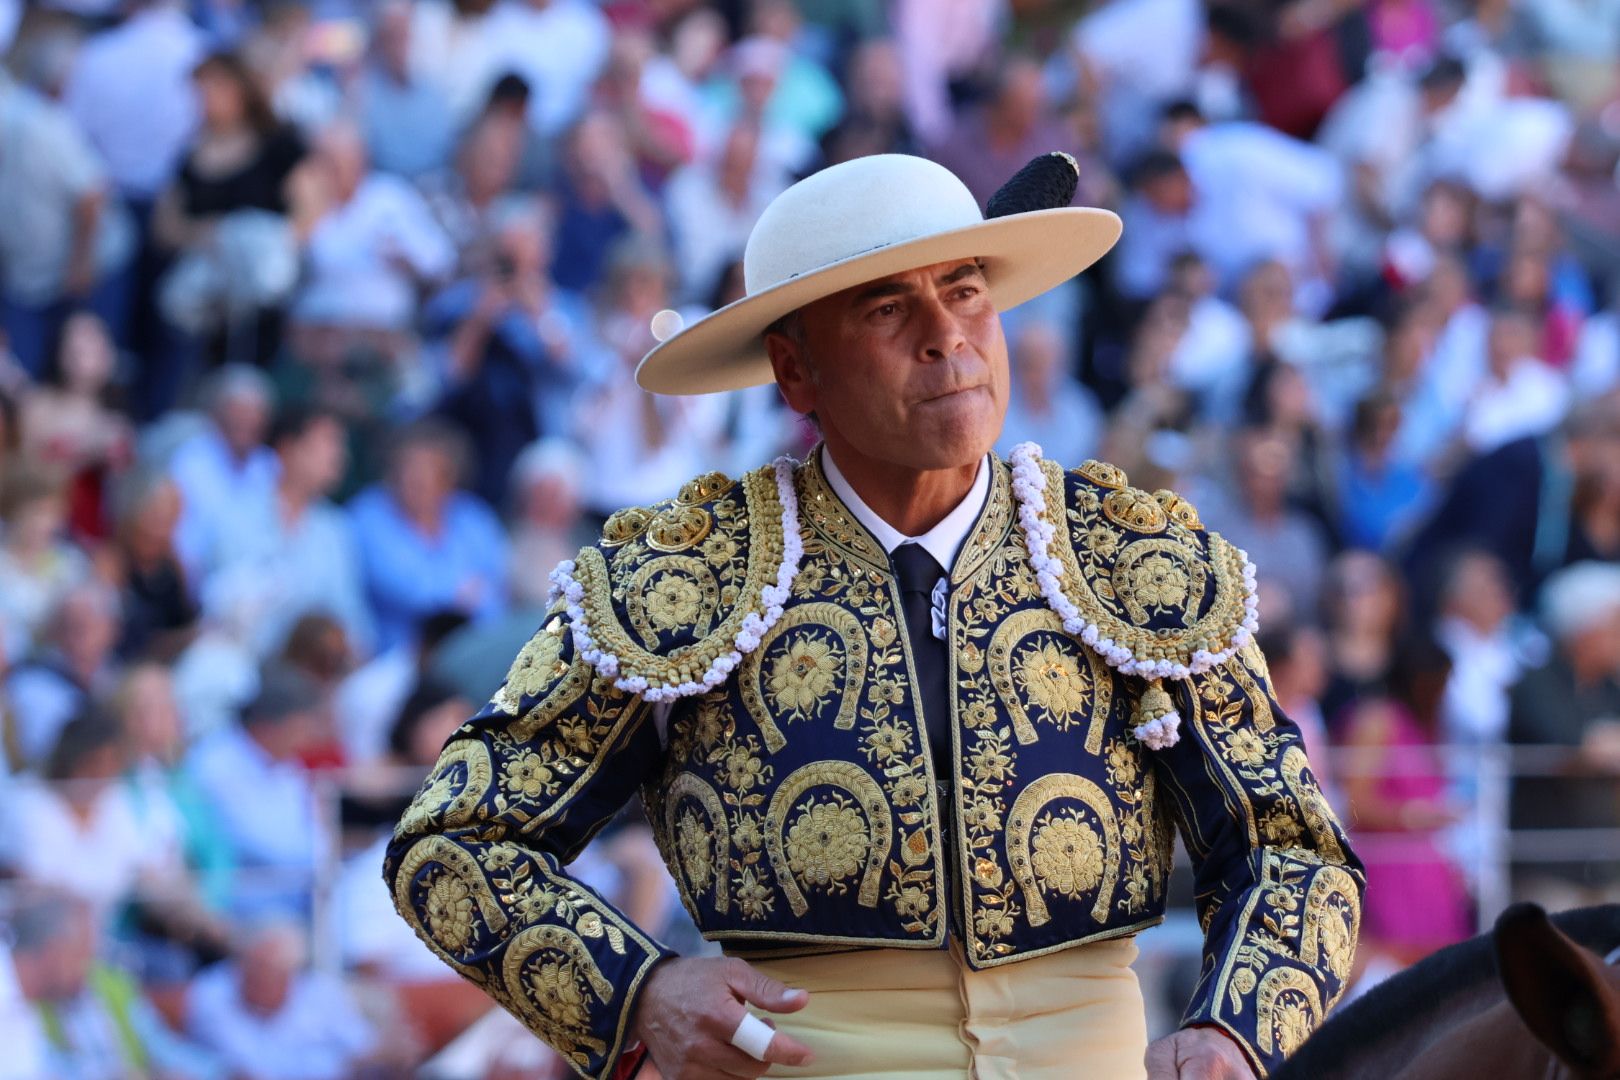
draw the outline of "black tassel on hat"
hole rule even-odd
[[[1066,207],[1070,205],[1077,188],[1080,167],[1074,157],[1066,153],[1055,151],[1034,158],[997,190],[987,203],[986,218],[992,219],[1014,214]]]

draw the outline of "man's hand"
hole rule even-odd
[[[1191,1027],[1174,1032],[1155,1041],[1148,1047],[1145,1058],[1148,1080],[1253,1080],[1255,1074],[1244,1054],[1230,1037],[1213,1027]]]
[[[809,1001],[806,991],[792,990],[758,972],[741,959],[679,958],[660,962],[649,975],[632,1021],[631,1036],[645,1045],[664,1080],[704,1080],[720,1078],[761,1076],[772,1064],[801,1065],[811,1062],[811,1052],[799,1042],[779,1032],[771,1039],[764,1062],[753,1058],[729,1043],[749,1003],[769,1012],[784,1013],[800,1010]]]

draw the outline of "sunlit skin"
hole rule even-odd
[[[921,535],[945,517],[967,495],[981,462],[1001,432],[1007,406],[1009,377],[1007,345],[983,272],[974,260],[934,264],[862,284],[807,305],[800,313],[802,335],[768,334],[765,341],[779,386],[789,406],[799,413],[816,413],[827,448],[844,476],[874,511],[905,535]]]

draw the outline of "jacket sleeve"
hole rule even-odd
[[[653,965],[672,954],[633,925],[601,896],[569,876],[564,868],[628,799],[662,755],[647,703],[615,689],[578,656],[563,619],[555,613],[520,653],[496,697],[454,735],[396,829],[386,860],[385,876],[399,912],[428,946],[462,975],[481,987],[586,1077],[607,1078],[623,1051],[639,990]]]
[[[1223,664],[1175,684],[1176,707],[1184,719],[1180,742],[1155,754],[1195,871],[1195,897],[1205,937],[1201,975],[1182,1025],[1216,1025],[1239,1043],[1260,1075],[1267,1075],[1311,1033],[1342,993],[1353,966],[1365,874],[1310,769],[1298,728],[1284,716],[1272,695],[1264,658],[1251,644]]]

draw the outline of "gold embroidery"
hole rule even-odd
[[[1042,816],[1034,831],[1031,865],[1042,887],[1073,899],[1096,888],[1100,884],[1103,871],[1102,842],[1096,831],[1081,818],[1078,812],[1071,810],[1067,815],[1054,817],[1051,813]]]
[[[1066,773],[1049,773],[1030,783],[1015,800],[1007,821],[1006,847],[1013,874],[1023,892],[1031,926],[1042,926],[1051,919],[1039,886],[1031,852],[1033,831],[1046,819],[1037,820],[1037,815],[1050,803],[1058,799],[1069,799],[1079,803],[1094,815],[1103,833],[1103,872],[1098,881],[1098,896],[1091,910],[1093,918],[1100,922],[1107,918],[1118,876],[1121,851],[1118,823],[1108,796],[1092,781],[1082,776]]]
[[[560,659],[565,631],[560,618],[553,617],[542,630],[534,634],[513,662],[502,686],[491,701],[500,711],[515,716],[520,713],[521,699],[539,694],[558,676],[566,670]]]
[[[425,911],[426,904],[420,906],[411,899],[417,874],[431,863],[441,869],[428,875],[430,891],[447,876],[460,880],[485,923],[494,933],[504,930],[507,924],[506,914],[484,883],[483,873],[469,851],[443,836],[434,834],[417,841],[404,856],[394,877],[396,906],[401,912]],[[471,921],[461,925],[455,921],[449,908],[445,908],[438,927],[422,923],[427,941],[443,958],[461,968],[461,958],[453,951],[465,947],[471,935]],[[441,902],[454,899],[454,890],[438,885]],[[448,932],[448,939],[441,940],[436,933],[440,928]]]
[[[1296,1051],[1320,1022],[1323,1012],[1317,987],[1306,973],[1290,967],[1279,967],[1268,971],[1259,979],[1256,1006],[1258,1016],[1257,1037],[1261,1049],[1266,1055],[1277,1051],[1285,1057]]]
[[[468,823],[493,781],[493,767],[487,747],[478,740],[457,740],[446,748],[422,788],[409,806],[395,830],[395,837],[425,833],[436,827],[457,827]]]
[[[600,551],[586,547],[576,559],[575,578],[584,590],[583,606],[598,647],[618,657],[620,678],[642,677],[654,684],[678,683],[697,676],[721,655],[732,650],[735,638],[749,612],[761,610],[760,591],[774,580],[782,554],[782,507],[777,496],[774,470],[768,467],[750,472],[741,480],[746,510],[740,513],[734,505],[716,504],[715,513],[723,515],[725,527],[747,534],[747,564],[725,617],[690,645],[654,650],[633,640],[615,613],[612,590],[615,582]],[[644,583],[664,567],[679,568],[705,587],[714,574],[704,561],[691,557],[689,562],[671,563],[672,555],[650,559],[634,574]],[[627,606],[641,605],[642,586],[628,589]],[[632,552],[626,547],[615,560],[630,558]],[[645,636],[652,630],[650,623],[637,629]],[[714,601],[718,606],[720,590],[715,590]]]
[[[605,1005],[614,999],[614,988],[599,969],[580,935],[557,925],[543,925],[522,931],[508,944],[503,963],[503,982],[508,995],[533,1004],[528,1021],[545,1041],[580,1066],[587,1065],[590,1056],[606,1053],[608,1044],[590,1034],[592,1006],[590,996]]]
[[[686,551],[700,543],[710,532],[714,526],[714,517],[702,507],[677,505],[658,512],[648,524],[645,535],[647,546],[656,551],[667,553],[678,553]]]
[[[870,845],[866,827],[858,810],[846,800],[835,796],[827,802],[811,802],[788,829],[786,836],[786,856],[790,870],[806,887],[824,887],[841,894],[845,891],[845,881],[857,873],[865,859]]]
[[[689,481],[681,487],[676,497],[677,504],[696,505],[710,502],[733,485],[733,481],[723,472],[714,471]]]
[[[1169,523],[1169,518],[1163,507],[1150,494],[1132,487],[1111,491],[1102,501],[1104,515],[1117,524],[1140,533],[1155,534],[1163,531]]]
[[[812,602],[791,607],[765,637],[758,648],[743,659],[737,681],[745,707],[760,728],[768,750],[775,753],[787,742],[765,702],[767,689],[779,710],[791,719],[808,719],[832,692],[841,695],[833,726],[839,729],[853,728],[862,684],[868,672],[867,634],[861,624],[847,609],[829,602]],[[817,632],[831,633],[839,645],[839,656]],[[777,647],[786,638],[786,648]]]
[[[1172,520],[1189,529],[1202,531],[1203,525],[1196,509],[1190,502],[1174,492],[1164,489],[1159,489],[1152,494]]]
[[[647,528],[653,517],[652,512],[645,508],[634,507],[618,510],[610,516],[604,524],[602,542],[609,547],[621,546],[639,537]]]
[[[1076,473],[1095,484],[1108,489],[1120,489],[1126,487],[1128,483],[1127,473],[1117,466],[1094,459],[1089,459],[1075,469]]]
[[[687,555],[671,555],[645,563],[629,579],[625,587],[626,610],[630,622],[649,648],[656,648],[663,634],[673,631],[690,631],[696,638],[705,635],[719,604],[720,588],[712,570],[705,561]]]
[[[1300,958],[1309,964],[1323,963],[1339,984],[1327,1003],[1330,1009],[1347,987],[1359,938],[1360,920],[1359,891],[1354,878],[1342,867],[1329,865],[1321,868],[1313,877],[1305,898],[1303,937]]]
[[[1161,518],[1164,537],[1130,544],[1118,558],[1111,558],[1099,544],[1098,519],[1083,490],[1069,501],[1061,468],[1049,461],[1043,463],[1047,478],[1048,513],[1058,530],[1050,549],[1063,565],[1063,590],[1085,620],[1096,626],[1100,634],[1145,661],[1165,660],[1190,666],[1197,651],[1220,652],[1236,635],[1245,616],[1242,555],[1232,545],[1214,533],[1194,532],[1182,523],[1172,521],[1157,501],[1139,491],[1148,516]],[[1169,607],[1182,626],[1149,628],[1153,604],[1144,604],[1125,575],[1133,561],[1150,553],[1162,555],[1177,565],[1187,579],[1185,608]],[[1161,579],[1153,597],[1161,608],[1168,597]],[[1066,519],[1057,517],[1051,508],[1068,506]],[[1146,532],[1134,523],[1126,527]]]
[[[465,881],[449,872],[430,873],[423,903],[423,925],[440,945],[448,952],[461,953],[469,946],[475,932],[476,913],[471,889]]]
[[[663,808],[666,833],[673,835],[676,855],[684,874],[675,875],[695,920],[699,916],[694,902],[696,893],[707,891],[711,874],[714,882],[714,906],[721,915],[729,909],[728,875],[715,869],[724,867],[727,856],[726,817],[720,796],[693,773],[682,772],[670,785],[664,797]],[[707,820],[701,822],[690,808],[677,823],[676,815],[685,800],[696,801]]]
[[[771,799],[767,813],[767,849],[781,886],[795,915],[802,917],[809,907],[796,882],[797,870],[784,852],[783,835],[787,811],[810,789],[820,786],[830,787],[850,795],[865,818],[863,832],[869,836],[865,853],[865,869],[858,892],[858,902],[869,909],[878,903],[882,869],[893,844],[893,813],[876,781],[858,765],[844,761],[820,761],[803,766],[784,778]]]
[[[1343,863],[1346,857],[1338,838],[1334,812],[1309,772],[1310,768],[1305,750],[1296,745],[1291,745],[1284,752],[1281,765],[1282,776],[1289,792],[1299,804],[1314,847],[1328,860],[1335,863]]]

